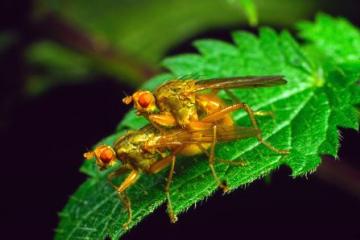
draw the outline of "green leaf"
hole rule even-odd
[[[228,26],[235,26],[244,23],[245,17],[239,14],[239,10],[223,0],[199,0],[195,1],[189,0],[154,0],[150,1],[144,0],[131,1],[121,0],[103,0],[100,5],[97,0],[56,1],[42,0],[43,4],[52,10],[57,12],[70,22],[78,26],[98,39],[105,40],[118,48],[127,50],[129,54],[134,54],[144,61],[156,63],[164,56],[169,49],[181,43],[186,39],[210,29]],[[315,3],[309,2],[305,4],[302,0],[294,0],[290,2],[286,0],[269,0],[259,5],[262,11],[262,19],[266,22],[275,22],[283,24],[290,24],[306,15],[315,8]],[[240,0],[246,9],[250,8],[251,4],[249,0]],[[282,14],[273,14],[274,8],[278,12]]]
[[[339,145],[339,134],[336,128],[338,126],[358,129],[358,114],[356,110],[352,108],[352,104],[359,104],[359,94],[353,93],[359,88],[352,85],[359,79],[360,65],[360,31],[345,19],[341,18],[333,18],[325,14],[318,14],[314,23],[308,22],[301,22],[298,26],[301,35],[307,42],[306,46],[307,55],[312,55],[317,57],[314,62],[316,63],[320,61],[325,66],[316,73],[318,77],[320,85],[324,84],[323,88],[329,100],[332,109],[329,120],[329,127],[326,140],[321,146],[321,152],[336,156]],[[332,79],[323,83],[322,78]]]
[[[257,11],[256,6],[253,0],[227,0],[232,3],[237,3],[240,5],[244,12],[251,27],[252,26],[256,26],[258,23],[258,15]]]
[[[33,95],[39,94],[54,86],[65,83],[70,84],[75,84],[85,80],[85,78],[90,76],[94,71],[90,70],[94,67],[89,58],[87,58],[81,54],[73,51],[56,43],[49,41],[42,41],[34,44],[26,51],[26,59],[28,63],[33,66],[32,70],[33,70],[27,80],[25,87],[28,94]]]
[[[33,15],[40,21],[40,25],[49,23],[47,18],[49,14],[57,20],[63,30],[54,32],[51,40],[55,40],[62,44],[66,43],[68,49],[55,43],[41,42],[30,47],[28,54],[32,69],[37,70],[27,79],[25,89],[31,95],[39,94],[54,86],[75,83],[82,83],[90,79],[94,72],[113,76],[118,80],[132,86],[137,87],[149,76],[158,70],[158,61],[173,48],[186,40],[214,28],[237,26],[245,22],[245,17],[234,7],[223,0],[199,0],[195,1],[187,0],[154,0],[150,1],[144,0],[131,1],[125,0],[103,0],[100,4],[94,0],[59,1],[49,0],[40,0],[35,2]],[[290,3],[286,0],[270,0],[258,5],[262,13],[263,22],[290,24],[314,11],[316,4],[311,2],[306,4],[301,0],[294,0]],[[245,0],[243,5],[250,18],[254,19],[254,10],[249,0]],[[65,58],[69,63],[76,62],[63,70]],[[273,15],[274,9],[277,11],[281,10],[281,14]],[[78,33],[74,35],[65,33],[69,31]],[[85,59],[79,61],[79,57]]]
[[[216,169],[220,177],[226,181],[232,190],[267,175],[282,164],[291,167],[293,176],[303,175],[315,171],[321,160],[320,154],[337,154],[338,145],[337,126],[357,128],[358,124],[353,105],[359,102],[359,86],[355,84],[359,77],[360,69],[358,63],[352,61],[336,65],[327,63],[332,61],[331,56],[322,64],[313,65],[318,59],[309,58],[289,33],[283,32],[279,34],[268,28],[261,28],[258,37],[246,32],[233,32],[234,44],[215,40],[199,40],[194,43],[200,54],[185,54],[165,59],[164,65],[173,73],[159,76],[149,82],[146,88],[151,89],[161,82],[175,77],[197,75],[204,79],[208,78],[253,75],[284,75],[289,84],[278,87],[258,89],[236,89],[232,90],[237,97],[248,104],[255,110],[273,111],[275,115],[274,119],[263,117],[258,119],[265,139],[278,148],[291,150],[288,156],[280,156],[267,149],[255,139],[241,140],[217,145],[216,156],[222,159],[232,160],[241,159],[247,162],[245,167],[236,167],[217,163]],[[106,182],[104,173],[99,173],[89,160],[81,169],[90,176],[71,198],[61,214],[61,220],[57,232],[56,239],[102,239],[108,236],[116,240],[126,232],[121,225],[127,220],[127,215],[112,189]],[[175,213],[182,213],[198,202],[210,196],[217,190],[217,185],[211,175],[206,156],[200,155],[192,158],[181,158],[177,161],[176,172],[171,188],[171,196]],[[154,175],[143,175],[137,184],[129,190],[128,194],[132,201],[133,221],[129,228],[133,227],[165,201],[163,186],[167,171]],[[119,136],[128,128],[137,128],[146,123],[142,120],[138,123],[133,112],[128,114],[119,126]],[[243,126],[250,125],[245,112],[236,112],[233,117],[237,124]],[[118,136],[111,136],[107,144]]]
[[[328,127],[326,141],[324,141],[320,148],[321,153],[329,154],[337,157],[337,153],[339,146],[339,140],[340,136],[336,128],[336,126],[340,127],[357,129],[359,128],[358,121],[358,113],[356,109],[351,106],[354,104],[360,104],[359,86],[354,84],[359,81],[360,73],[360,61],[358,62],[340,66],[340,68],[334,70],[325,77],[331,81],[326,81],[323,87],[324,91],[328,98],[331,110]]]
[[[324,14],[318,14],[314,23],[310,22],[301,22],[298,26],[300,36],[315,46],[317,50],[321,51],[321,53],[329,57],[334,61],[338,63],[347,61],[351,60],[360,61],[360,33],[359,29],[352,25],[350,22],[343,18],[333,18],[328,15]]]

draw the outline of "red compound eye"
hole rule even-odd
[[[100,155],[100,158],[102,162],[106,164],[110,163],[113,159],[114,158],[114,154],[112,150],[108,149],[106,149],[102,151]]]
[[[150,104],[152,100],[152,97],[150,93],[144,93],[140,95],[138,99],[138,101],[139,105],[143,108],[147,108]]]

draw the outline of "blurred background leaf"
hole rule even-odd
[[[92,69],[93,65],[90,59],[81,54],[66,48],[54,42],[48,41],[42,41],[36,43],[31,46],[26,53],[26,58],[28,62],[33,68],[33,74],[30,75],[26,83],[25,88],[27,93],[34,95],[37,93],[46,91],[50,86],[58,84],[68,84],[75,82],[84,81],[85,78],[90,76],[94,72]]]
[[[256,26],[258,23],[258,16],[256,6],[253,0],[227,0],[231,3],[235,4],[239,4],[243,10],[248,22],[250,26]]]
[[[189,38],[206,30],[227,26],[239,26],[246,21],[243,11],[227,1],[221,0],[199,0],[195,1],[185,0],[155,0],[151,1],[141,0],[132,1],[128,0],[107,0],[100,2],[93,0],[84,0],[70,1],[58,1],[55,5],[53,1],[43,3],[49,11],[55,12],[69,21],[97,38],[112,43],[117,49],[125,49],[130,53],[136,55],[142,60],[153,63],[157,63],[169,49],[181,43],[184,39]],[[270,0],[266,1],[255,1],[263,21],[271,24],[288,25],[306,15],[314,9],[316,1],[306,2],[299,0],[288,1],[284,0]],[[255,13],[252,1],[238,0],[241,5],[253,18]]]
[[[62,1],[38,0],[34,6],[33,16],[38,26],[42,29],[46,29],[45,34],[46,42],[38,42],[30,47],[26,55],[30,65],[35,71],[29,76],[26,89],[29,94],[37,94],[53,86],[89,80],[88,76],[95,73],[107,75],[134,87],[138,87],[144,81],[160,71],[158,62],[173,48],[183,42],[211,30],[220,28],[231,29],[246,25],[247,20],[252,26],[258,23],[256,8],[262,20],[268,24],[280,26],[288,25],[305,16],[313,14],[316,8],[317,1],[306,2],[299,0],[290,1],[280,0],[259,1],[239,0],[234,1],[214,0],[209,1],[203,0],[194,1],[186,0],[155,0],[151,1],[139,0],[135,1],[125,0],[105,0],[100,2],[93,0]],[[63,62],[68,62],[73,64],[66,64],[66,70]],[[50,43],[49,40],[57,43]]]

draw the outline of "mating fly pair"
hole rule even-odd
[[[279,154],[286,154],[287,150],[279,150],[263,139],[255,118],[256,115],[263,115],[265,112],[255,112],[246,104],[236,100],[235,104],[227,106],[217,95],[218,90],[224,89],[230,96],[234,98],[228,89],[239,88],[268,87],[287,83],[281,76],[265,76],[261,77],[241,77],[201,80],[172,80],[158,87],[153,93],[148,91],[137,91],[133,95],[124,98],[123,103],[128,104],[133,103],[138,115],[142,115],[148,119],[150,124],[141,129],[129,132],[117,140],[113,146],[100,145],[91,151],[84,154],[86,159],[96,158],[96,162],[100,169],[105,169],[114,164],[119,159],[122,164],[118,169],[109,174],[108,179],[119,194],[120,198],[128,212],[128,220],[123,227],[127,227],[132,217],[131,202],[125,192],[131,185],[135,184],[141,173],[155,174],[169,166],[170,168],[165,186],[165,192],[167,199],[167,210],[172,223],[177,220],[173,210],[169,193],[177,155],[192,156],[199,154],[206,154],[209,159],[209,166],[212,174],[218,186],[226,193],[227,187],[218,177],[215,170],[215,146],[217,142],[232,141],[251,137],[255,137],[269,149]],[[238,127],[234,123],[230,113],[240,109],[245,110],[251,120],[252,127]],[[119,187],[112,184],[113,179],[125,173],[129,173]],[[224,163],[242,166],[242,162],[219,160]],[[210,90],[209,93],[203,90]]]

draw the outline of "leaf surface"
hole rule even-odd
[[[185,54],[165,59],[164,65],[172,73],[161,75],[149,81],[144,88],[152,89],[167,80],[182,76],[197,75],[204,79],[219,77],[258,75],[284,75],[289,83],[283,86],[268,88],[232,90],[239,99],[249,104],[254,110],[271,111],[275,114],[275,118],[262,117],[258,119],[265,139],[279,149],[290,149],[290,155],[280,156],[266,148],[255,139],[241,140],[217,145],[216,154],[218,158],[229,160],[244,160],[247,164],[243,168],[218,163],[216,167],[219,177],[226,180],[231,190],[250,183],[276,169],[281,165],[288,165],[292,170],[292,176],[304,175],[314,171],[321,161],[320,154],[329,154],[336,155],[339,144],[337,126],[359,128],[354,105],[360,103],[359,86],[355,84],[359,77],[360,70],[358,62],[347,62],[348,58],[344,58],[340,64],[327,64],[333,62],[331,54],[327,55],[329,59],[322,64],[304,51],[288,32],[277,33],[269,28],[261,28],[258,36],[245,32],[233,32],[233,44],[217,40],[199,40],[194,43],[200,54]],[[107,236],[117,239],[126,232],[121,226],[127,219],[127,213],[121,205],[114,192],[105,181],[105,173],[99,173],[92,161],[87,161],[81,170],[90,176],[71,198],[61,215],[61,220],[56,235],[56,239],[101,239]],[[175,212],[180,213],[202,200],[212,195],[217,188],[216,184],[211,175],[206,156],[199,155],[191,158],[178,158],[174,180],[171,186],[171,196]],[[133,217],[132,228],[160,205],[165,202],[164,181],[167,171],[154,175],[143,175],[137,184],[127,192],[132,201]],[[147,122],[138,119],[132,110],[118,126],[118,133],[101,142],[109,144],[127,129],[138,128]],[[249,126],[249,120],[244,112],[239,111],[232,115],[238,125]],[[227,95],[220,95],[227,101]],[[324,51],[319,47],[318,52]]]

